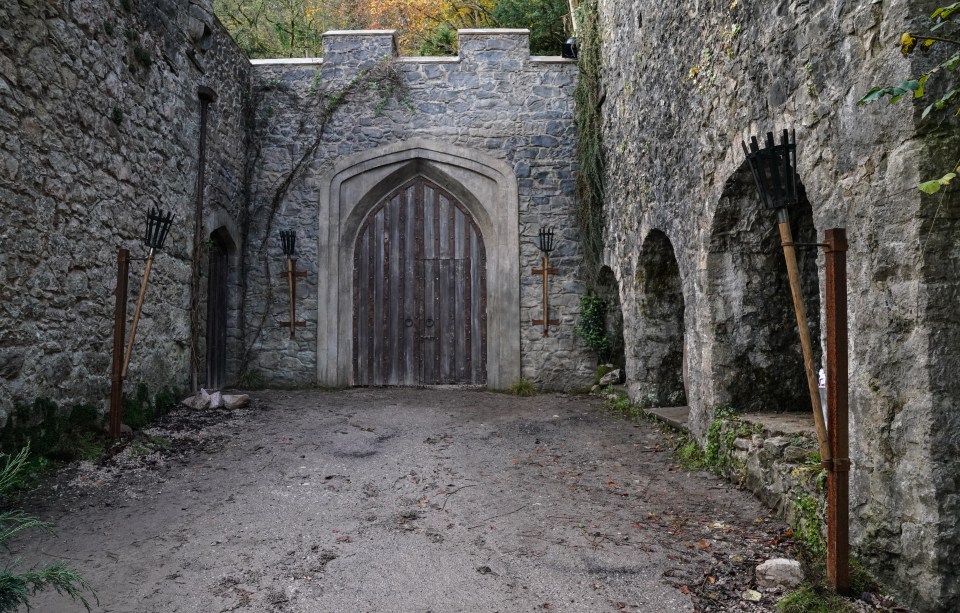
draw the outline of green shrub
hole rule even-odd
[[[852,613],[856,610],[846,600],[834,593],[824,588],[815,586],[809,583],[805,583],[796,590],[788,594],[778,602],[777,609],[782,613]]]
[[[605,300],[599,296],[591,293],[580,297],[581,312],[575,327],[575,331],[585,342],[589,348],[596,352],[602,361],[606,361],[609,357],[611,343],[606,331],[606,316],[607,304]]]
[[[527,397],[537,395],[539,391],[536,385],[532,380],[524,378],[519,378],[512,383],[507,389],[507,393],[518,396]]]
[[[39,566],[34,566],[22,571],[20,558],[15,558],[0,569],[0,612],[13,612],[24,606],[29,611],[29,599],[39,592],[49,589],[53,589],[77,602],[90,611],[91,606],[83,594],[88,591],[96,602],[96,594],[87,581],[61,561]],[[5,498],[19,486],[28,462],[30,454],[28,445],[14,456],[0,452],[0,496]],[[34,528],[49,529],[49,525],[17,509],[0,512],[0,546],[7,547],[10,539],[15,535]]]

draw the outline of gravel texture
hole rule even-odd
[[[233,411],[176,411],[102,463],[73,466],[27,501],[29,508],[55,524],[57,537],[36,532],[13,545],[30,562],[64,557],[95,586],[104,612],[449,612],[770,610],[779,593],[757,588],[753,568],[770,557],[791,557],[785,528],[750,495],[705,473],[680,471],[661,432],[649,423],[630,423],[605,412],[596,398],[552,394],[523,398],[471,390],[355,389],[336,391],[255,392],[250,407]],[[80,610],[54,593],[36,599],[36,612]],[[761,592],[759,604],[741,599],[749,589]]]

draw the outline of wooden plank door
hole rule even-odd
[[[481,384],[486,383],[486,285],[484,244],[479,229],[466,208],[446,191],[423,177],[418,177],[389,194],[369,215],[359,231],[355,249],[354,270],[354,382],[358,385],[402,385]]]
[[[227,318],[228,266],[228,249],[214,234],[211,238],[209,258],[206,333],[206,354],[205,358],[206,374],[206,388],[213,390],[221,389],[226,383],[226,352]]]

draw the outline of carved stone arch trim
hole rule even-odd
[[[504,387],[520,376],[519,197],[516,174],[508,163],[478,151],[420,138],[415,138],[342,158],[319,181],[319,267],[318,294],[320,311],[318,331],[318,382],[323,385],[343,386],[352,384],[352,323],[353,301],[352,267],[356,236],[363,220],[388,192],[413,176],[422,175],[451,192],[467,207],[481,231],[487,252],[488,323],[487,378],[489,387]]]

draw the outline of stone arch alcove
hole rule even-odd
[[[707,299],[711,317],[708,339],[712,341],[711,362],[708,369],[714,390],[713,397],[716,403],[744,411],[809,411],[810,404],[803,365],[802,354],[786,269],[774,212],[762,208],[748,167],[745,163],[727,182],[713,218],[707,260]],[[817,261],[818,249],[798,248],[797,254],[812,339],[820,339],[820,305]],[[816,235],[811,206],[801,186],[800,203],[789,212],[795,242],[816,243]],[[814,344],[815,362],[822,363],[819,346]]]
[[[680,271],[672,243],[665,233],[659,230],[652,230],[643,242],[638,259],[636,275],[636,305],[634,358],[635,368],[631,388],[636,390],[642,400],[655,406],[665,407],[686,405],[687,397],[685,381],[685,333],[684,320],[685,306]]]
[[[477,151],[418,138],[389,145],[343,158],[320,181],[319,234],[320,271],[318,292],[320,305],[326,305],[327,313],[321,313],[318,329],[318,382],[325,385],[341,386],[355,384],[353,367],[354,259],[358,234],[369,215],[388,195],[405,183],[417,177],[430,181],[456,199],[476,225],[485,247],[486,309],[487,342],[486,347],[486,381],[490,387],[503,387],[520,376],[519,239],[517,178],[507,163]]]
[[[605,301],[607,306],[605,320],[605,325],[607,336],[610,342],[610,347],[607,355],[600,356],[601,360],[605,360],[618,369],[625,369],[624,319],[621,301],[619,284],[614,272],[610,267],[605,265],[599,271],[595,288],[596,293]]]

